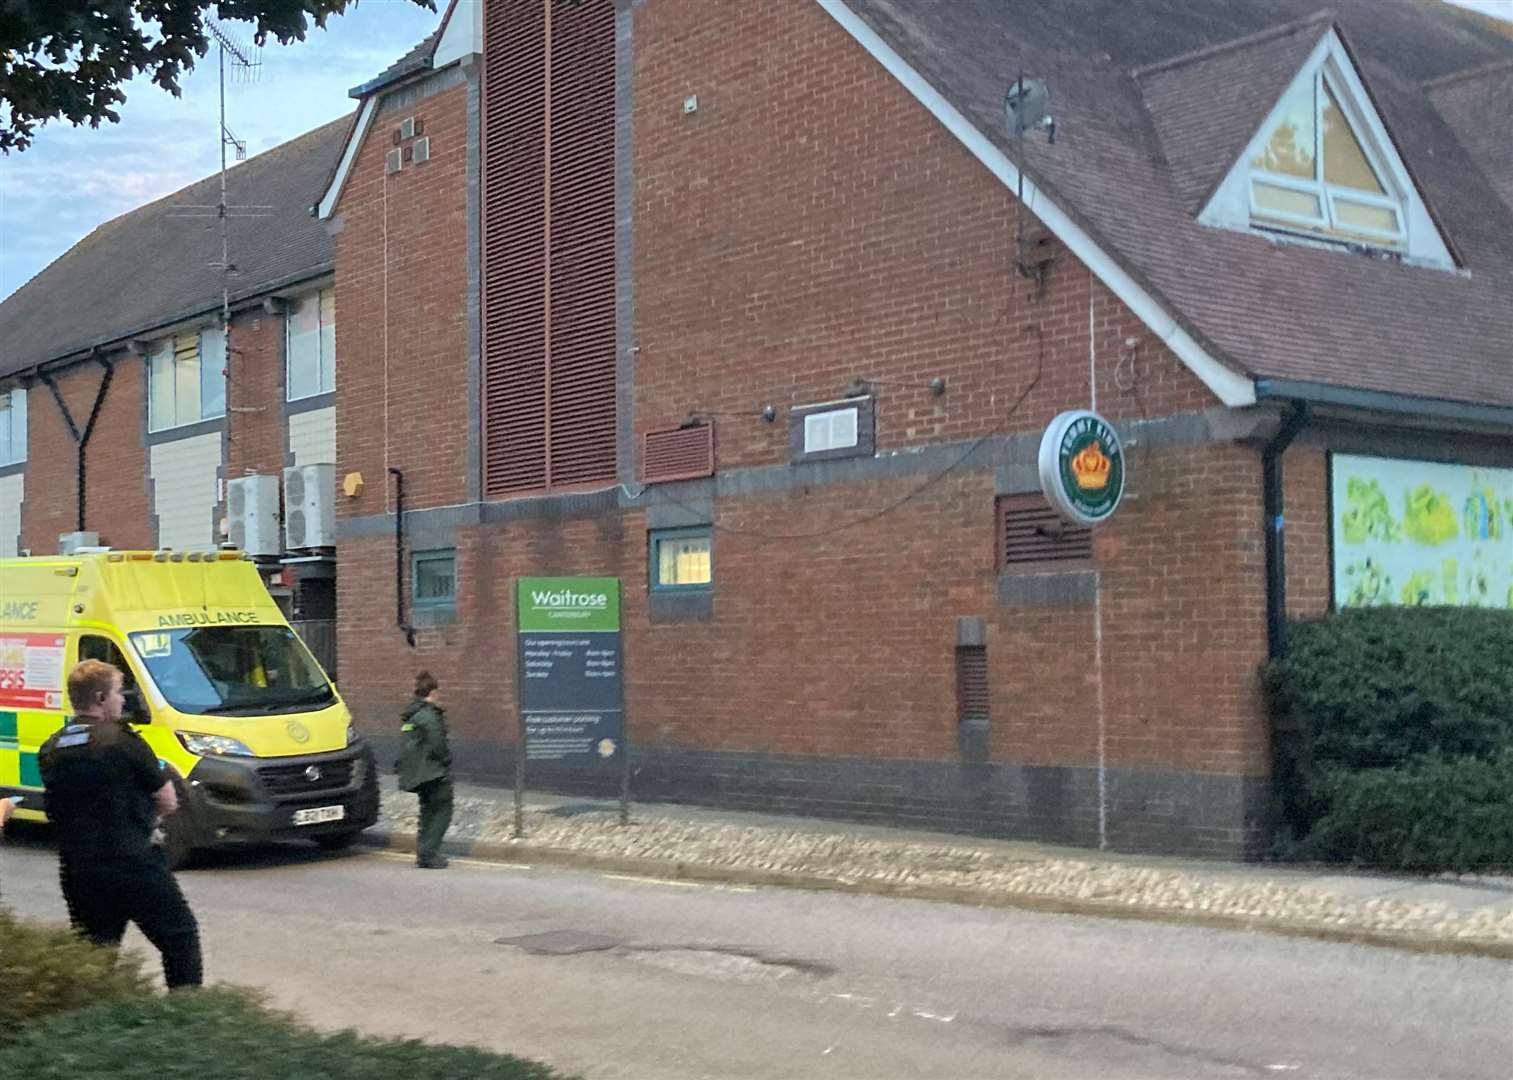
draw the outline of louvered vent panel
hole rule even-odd
[[[544,488],[547,482],[547,367],[545,267],[546,259],[546,7],[543,0],[494,0],[485,6],[485,72],[483,102],[483,376],[484,482],[486,495],[494,497]]]
[[[550,241],[549,484],[555,488],[614,480],[616,471],[615,246],[615,18],[612,0],[592,0],[576,7],[557,4],[551,14],[550,168],[551,176]]]
[[[1091,561],[1093,553],[1091,529],[1066,523],[1040,495],[1001,497],[997,502],[998,515],[999,571],[1031,569],[1036,565]]]
[[[990,718],[990,697],[986,649],[982,646],[959,646],[956,650],[956,667],[959,720],[963,723],[987,723]]]
[[[714,472],[714,429],[712,425],[701,425],[647,433],[644,440],[642,470],[644,483],[654,483],[691,479],[711,476]]]

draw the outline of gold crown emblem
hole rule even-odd
[[[1107,486],[1111,467],[1110,459],[1103,453],[1097,443],[1090,443],[1071,460],[1070,467],[1080,489],[1087,490],[1101,490]]]

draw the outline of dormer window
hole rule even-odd
[[[1303,230],[1338,239],[1392,247],[1400,247],[1404,240],[1401,199],[1384,184],[1381,169],[1374,165],[1340,103],[1340,95],[1322,67],[1305,81],[1294,85],[1283,101],[1281,118],[1251,160],[1251,212],[1256,226]]]
[[[1325,31],[1282,94],[1262,106],[1249,139],[1197,217],[1205,225],[1267,235],[1272,240],[1387,253],[1417,265],[1453,270],[1455,260],[1335,27]]]

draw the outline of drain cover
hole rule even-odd
[[[550,955],[567,955],[612,949],[622,943],[620,939],[584,931],[572,930],[556,930],[535,934],[495,939],[495,944],[514,946],[535,954]]]

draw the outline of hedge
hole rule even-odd
[[[1373,608],[1348,610],[1291,625],[1284,657],[1263,672],[1273,707],[1275,764],[1283,823],[1278,849],[1285,855],[1420,872],[1491,870],[1513,865],[1513,611],[1466,608]]]
[[[143,973],[140,960],[134,954],[96,947],[73,933],[68,927],[46,925],[18,919],[6,909],[0,906],[0,1045],[24,1023],[59,1012],[110,1001],[134,1000],[151,993],[151,983]]]

